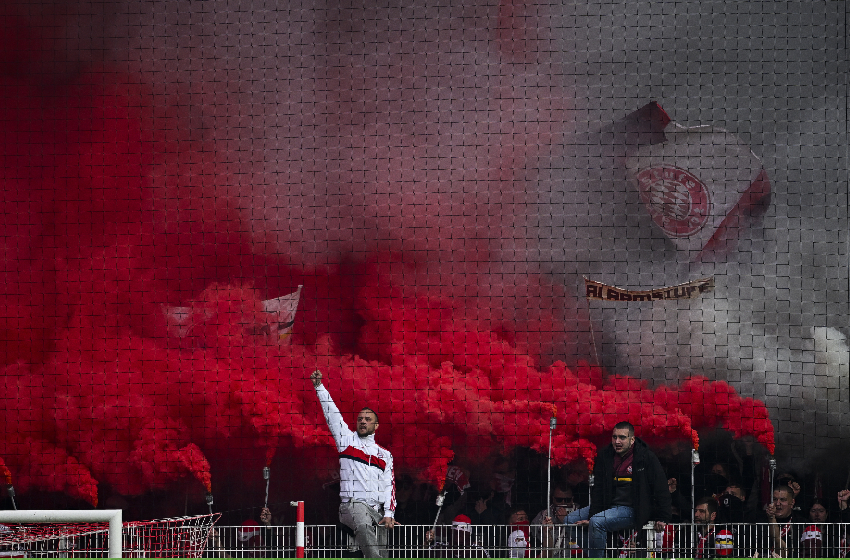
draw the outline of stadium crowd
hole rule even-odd
[[[666,487],[670,500],[670,517],[648,531],[627,529],[609,533],[606,548],[608,557],[643,557],[651,547],[655,556],[708,558],[721,557],[845,557],[850,550],[850,535],[845,535],[844,523],[850,522],[850,490],[830,491],[817,475],[801,477],[790,471],[772,469],[766,453],[752,441],[730,441],[726,453],[714,451],[711,461],[695,465],[691,487],[691,463],[683,461],[684,449],[662,448],[657,451],[666,475]],[[583,526],[569,523],[568,517],[587,506],[591,496],[589,473],[578,464],[554,469],[551,481],[547,476],[547,458],[529,450],[519,449],[507,457],[499,455],[476,471],[457,466],[449,467],[443,505],[437,507],[437,489],[406,474],[396,476],[395,499],[396,537],[390,539],[387,556],[455,557],[589,557],[589,539]],[[220,556],[266,556],[283,550],[271,550],[276,524],[270,511],[264,510],[258,523],[248,518],[237,531],[235,551],[218,540],[218,549],[231,551]],[[361,556],[354,545],[348,548],[324,547],[316,534],[308,544],[317,556]],[[316,524],[333,525],[344,535],[351,532],[337,521],[332,507],[313,509]],[[338,503],[339,481],[326,485],[328,504]],[[212,539],[209,554],[215,557],[216,545]],[[651,546],[646,538],[655,538]]]

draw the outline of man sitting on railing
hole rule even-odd
[[[595,484],[592,490],[592,504],[568,515],[566,522],[589,526],[589,544],[588,557],[601,558],[605,556],[605,548],[608,532],[641,527],[650,520],[654,520],[660,531],[667,522],[672,521],[672,506],[667,477],[657,457],[644,442],[636,438],[633,425],[627,422],[620,422],[613,428],[612,443],[598,452],[594,465]]]

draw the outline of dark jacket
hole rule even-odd
[[[802,530],[805,528],[806,518],[801,514],[793,510],[791,514],[788,518],[775,520],[780,529],[781,538],[785,541],[787,548],[782,557],[793,558],[799,558],[801,535]],[[770,558],[772,552],[777,552],[774,541],[771,535],[769,519],[762,511],[757,518],[758,523],[755,527],[760,534],[759,544],[762,550],[757,550],[762,558]],[[750,551],[744,551],[750,556]]]
[[[635,527],[641,527],[649,520],[672,522],[672,503],[665,473],[657,457],[642,440],[636,437],[633,445],[634,453],[631,489],[632,493],[632,504],[635,514]],[[610,508],[615,495],[613,466],[615,453],[612,445],[610,444],[597,453],[594,469],[594,485],[591,493],[592,501],[590,509],[590,516]]]

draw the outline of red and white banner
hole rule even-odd
[[[612,286],[584,278],[586,291],[586,299],[617,301],[647,301],[695,298],[714,289],[714,277],[709,277],[674,286],[647,290],[628,290]]]
[[[464,494],[465,491],[471,487],[467,474],[460,467],[452,465],[448,467],[446,475],[446,480],[454,483],[459,490],[460,494]]]

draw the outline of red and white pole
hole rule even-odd
[[[296,507],[296,558],[305,558],[305,533],[304,510],[304,501],[293,502],[289,505]]]

